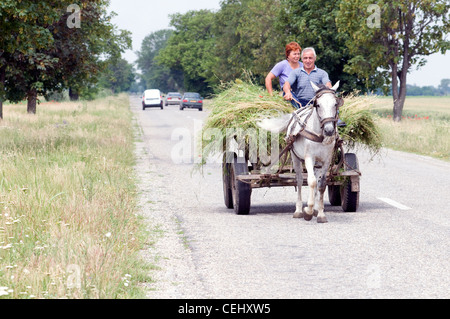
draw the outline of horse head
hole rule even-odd
[[[314,104],[317,114],[320,120],[321,127],[325,136],[330,137],[336,135],[336,124],[338,120],[338,110],[340,106],[342,106],[343,102],[342,98],[336,98],[336,92],[339,86],[339,80],[331,89],[323,85],[318,86],[311,82],[311,84],[316,94]]]

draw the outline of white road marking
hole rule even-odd
[[[410,210],[413,208],[408,207],[397,202],[391,199],[387,198],[377,198],[382,201],[383,201],[388,204],[402,210]]]

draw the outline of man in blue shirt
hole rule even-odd
[[[296,100],[301,103],[302,108],[315,96],[315,92],[310,83],[311,81],[317,85],[322,84],[329,88],[333,87],[329,79],[327,72],[315,66],[316,54],[314,48],[308,47],[302,51],[301,55],[303,66],[292,71],[289,76],[283,87],[284,94],[284,98],[291,101],[296,108],[300,107],[295,101]]]

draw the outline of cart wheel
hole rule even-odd
[[[248,174],[248,167],[246,162],[242,163],[239,163],[238,158],[235,157],[231,165],[231,180],[233,203],[234,209],[236,214],[242,215],[246,215],[250,213],[251,192],[252,190],[250,185],[240,181],[236,179],[236,176]]]
[[[338,185],[328,185],[328,193],[329,201],[332,206],[340,206],[341,204],[341,187]]]
[[[231,164],[234,160],[234,153],[232,152],[225,152],[223,158],[222,167],[223,189],[225,206],[230,209],[234,208],[233,207],[232,183],[231,180]]]
[[[356,212],[359,206],[359,192],[353,192],[351,185],[351,179],[349,176],[341,187],[341,195],[342,203],[341,205],[344,212]],[[345,153],[345,159],[344,166],[346,171],[355,169],[359,169],[358,159],[354,153]]]

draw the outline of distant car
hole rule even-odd
[[[157,89],[151,89],[145,91],[142,98],[142,102],[143,110],[148,107],[159,107],[163,110],[163,101],[161,96],[161,92]]]
[[[174,105],[179,105],[181,104],[182,96],[180,93],[176,92],[169,92],[166,97],[165,102],[165,106],[171,105],[176,104]]]
[[[202,111],[203,107],[203,98],[201,97],[199,93],[188,92],[183,95],[182,100],[180,106],[180,110],[182,110],[185,108],[196,108],[200,111]]]

